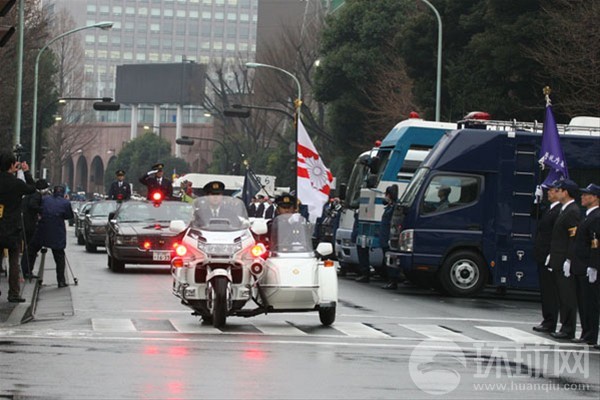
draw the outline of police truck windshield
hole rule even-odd
[[[430,168],[424,167],[420,167],[415,173],[412,179],[408,185],[405,191],[400,198],[399,203],[406,206],[410,206],[413,202],[428,173]]]

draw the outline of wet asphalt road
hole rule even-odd
[[[35,321],[20,326],[0,329],[0,398],[39,399],[307,399],[355,399],[446,398],[450,399],[509,398],[600,398],[600,353],[584,347],[550,341],[549,337],[532,333],[531,327],[540,321],[536,295],[521,293],[500,298],[490,291],[476,299],[453,299],[408,286],[391,293],[380,289],[381,282],[358,284],[348,278],[340,278],[340,302],[336,324],[327,328],[320,326],[317,313],[274,314],[246,319],[232,317],[223,331],[202,324],[170,294],[171,278],[166,269],[158,267],[129,267],[124,274],[115,274],[106,269],[106,252],[89,254],[70,237],[68,256],[79,284],[60,292],[51,287],[51,279],[42,290]],[[46,268],[54,268],[51,260]]]

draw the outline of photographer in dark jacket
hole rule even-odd
[[[21,204],[23,195],[35,192],[34,181],[29,171],[29,167],[26,162],[18,162],[15,155],[9,152],[2,152],[0,155],[0,249],[7,248],[9,252],[9,285],[8,302],[23,302],[26,300],[20,296],[19,271],[19,253],[21,244],[22,224]],[[17,178],[15,174],[19,169],[23,170],[26,182]]]
[[[26,247],[21,259],[21,267],[23,274],[23,276],[30,279],[35,277],[33,274],[33,264],[29,265],[27,250],[31,243],[39,220],[41,216],[42,208],[42,194],[49,186],[46,180],[40,178],[35,184],[36,192],[23,197],[22,202],[24,237]]]

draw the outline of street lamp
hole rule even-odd
[[[291,77],[295,82],[297,86],[297,99],[292,103],[294,103],[296,118],[295,143],[297,147],[298,139],[298,120],[300,117],[300,113],[302,102],[302,95],[301,86],[299,81],[296,76],[288,71],[278,67],[271,65],[259,63],[249,62],[245,64],[247,68],[261,68],[261,67],[273,69],[281,72]],[[296,178],[296,195],[298,195],[298,186],[297,175]],[[296,170],[297,168],[297,155],[296,156]]]
[[[113,22],[108,21],[104,21],[70,30],[57,36],[44,45],[39,51],[36,58],[34,72],[34,88],[33,109],[31,150],[31,171],[35,171],[36,153],[37,123],[37,113],[38,91],[38,85],[39,63],[42,54],[51,44],[64,37],[82,30],[96,28],[107,30],[113,26]]]
[[[427,0],[420,0],[422,1],[433,10],[438,22],[438,38],[437,61],[436,96],[436,103],[435,120],[438,121],[440,120],[441,88],[441,78],[442,42],[442,23],[440,15],[436,8]]]

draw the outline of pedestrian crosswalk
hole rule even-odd
[[[96,332],[111,333],[121,332],[170,333],[217,335],[229,334],[234,335],[264,335],[294,337],[320,336],[377,339],[431,340],[442,342],[467,343],[480,342],[498,342],[511,344],[552,345],[564,345],[569,343],[554,341],[545,335],[532,333],[518,328],[507,326],[489,326],[479,325],[469,326],[466,333],[443,325],[429,324],[413,324],[383,323],[379,325],[370,323],[339,321],[328,327],[316,323],[303,325],[287,321],[275,320],[275,321],[236,319],[228,319],[226,326],[220,329],[216,328],[209,324],[202,324],[197,318],[187,317],[164,319],[145,319],[91,318],[91,330]]]

